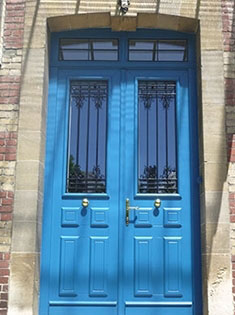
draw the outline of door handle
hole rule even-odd
[[[85,208],[87,208],[89,204],[89,200],[86,198],[85,197],[82,201],[82,206]]]
[[[125,210],[126,214],[125,216],[126,218],[126,224],[128,227],[129,223],[129,214],[130,210],[137,210],[141,209],[137,206],[133,207],[130,206],[130,201],[127,197],[126,202],[126,212]],[[154,202],[154,206],[155,208],[159,208],[161,205],[161,201],[160,199],[156,199]]]
[[[156,199],[154,202],[154,204],[155,208],[159,208],[161,205],[161,200],[160,199]]]
[[[130,201],[127,197],[126,202],[126,224],[128,227],[129,223],[129,211],[132,210],[139,210],[139,207],[138,206],[134,207],[131,207],[130,205]]]

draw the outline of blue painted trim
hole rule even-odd
[[[48,271],[50,266],[51,246],[51,239],[52,213],[50,210],[52,207],[54,191],[53,190],[53,180],[54,168],[45,167],[44,182],[44,193],[42,229],[42,243],[41,256],[45,259],[41,259],[40,266],[40,293],[39,314],[47,314],[48,310],[47,304],[44,301],[48,301],[49,295],[49,286],[46,280],[44,280],[44,277],[49,278]],[[58,69],[52,67],[50,70],[49,82],[50,80],[48,102],[51,106],[48,106],[47,121],[47,132],[46,151],[45,166],[53,165],[53,159],[55,148],[55,110],[57,99],[57,81]],[[50,257],[46,260],[45,257]]]
[[[147,194],[149,193],[144,194],[136,193],[134,197],[134,199],[154,199],[159,198],[163,200],[167,199],[172,200],[181,200],[182,198],[183,197],[179,194]]]
[[[85,198],[94,199],[98,199],[105,200],[103,199],[108,199],[111,197],[107,194],[100,193],[102,194],[97,193],[91,194],[93,193],[73,193],[75,194],[70,193],[66,193],[62,195],[62,199],[81,199],[87,197]]]
[[[49,304],[51,306],[115,306],[117,305],[117,301],[94,301],[88,302],[90,301],[73,301],[75,302],[67,301],[50,301]]]
[[[195,302],[194,315],[199,315],[203,314],[202,282],[201,249],[201,225],[200,202],[200,180],[198,183],[198,178],[200,178],[199,167],[199,141],[198,137],[199,133],[198,127],[199,127],[198,111],[197,88],[197,76],[196,71],[189,70],[189,101],[191,105],[189,109],[190,119],[192,123],[190,125],[190,129],[191,139],[190,143],[191,175],[190,174],[191,182],[191,189],[192,225],[193,229],[192,236],[192,262],[195,273],[193,279],[193,293],[195,298]],[[196,59],[196,53],[195,56]]]
[[[159,307],[157,306],[166,307],[182,307],[180,306],[190,307],[194,304],[193,303],[189,301],[177,302],[138,302],[126,301],[125,304],[126,306],[133,307],[137,306],[141,307],[145,306],[144,307],[148,306],[153,307]]]
[[[63,110],[64,114],[63,116],[64,116],[62,128],[62,130],[64,130],[62,142],[64,144],[63,147],[63,156],[64,156],[62,168],[63,168],[62,177],[62,187],[61,195],[63,195],[66,191],[67,172],[68,162],[68,148],[70,140],[69,141],[65,141],[65,139],[69,139],[69,125],[70,105],[70,81],[73,79],[77,79],[75,78],[67,78],[66,81],[66,89],[65,87],[66,94],[66,98],[65,109]],[[64,85],[63,83],[63,87],[64,89]]]
[[[125,118],[125,114],[126,106],[125,108],[126,98],[126,93],[125,93],[127,85],[126,80],[126,72],[123,68],[121,71],[121,84],[120,88],[121,92],[121,100],[123,100],[120,105],[121,114],[120,119],[120,134],[119,133],[120,140],[120,144],[119,159],[120,163],[119,176],[119,197],[118,195],[119,201],[119,209],[124,209],[124,202],[121,198],[124,196],[126,187],[125,178],[125,168],[123,167],[125,159],[125,132],[121,132],[121,130],[126,130]],[[124,244],[125,240],[124,239],[125,227],[123,223],[125,219],[124,211],[119,211],[119,216],[118,224],[120,231],[120,236],[118,242],[118,249],[119,253],[124,253]],[[118,264],[118,301],[124,301],[123,292],[121,285],[123,282],[123,258],[120,254],[118,258],[119,259]],[[124,303],[118,303],[118,307],[117,314],[125,314]],[[125,50],[125,43],[122,43],[122,49]]]

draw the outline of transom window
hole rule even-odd
[[[126,57],[128,61],[162,62],[169,61],[184,62],[188,60],[187,44],[187,40],[180,40],[176,39],[172,40],[168,39],[167,40],[147,39],[129,39],[127,46],[120,48],[119,41],[116,39],[96,39],[67,38],[63,39],[60,39],[59,54],[59,61],[119,61],[120,49],[125,50]]]
[[[78,60],[91,61],[117,61],[118,59],[119,44],[117,39],[61,39],[60,41],[59,60],[67,60],[74,61]]]
[[[129,40],[129,61],[187,61],[187,45],[186,40],[146,40],[139,40]]]

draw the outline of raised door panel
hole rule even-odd
[[[100,237],[90,237],[90,273],[89,279],[90,277],[90,297],[104,297],[108,296],[107,288],[108,274],[108,270],[109,258],[108,254],[109,250],[109,238],[104,236]]]

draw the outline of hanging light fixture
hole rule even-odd
[[[130,1],[128,0],[121,0],[119,1],[120,9],[124,15],[125,14],[126,14],[128,10],[130,3]]]

